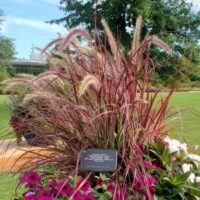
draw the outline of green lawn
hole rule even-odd
[[[183,141],[184,137],[190,145],[195,144],[200,145],[200,92],[183,92],[173,94],[170,104],[173,108],[173,111],[177,111],[180,110],[180,114],[176,114],[176,119],[169,122],[170,126],[174,129],[170,132],[171,136],[179,139]],[[8,200],[14,194],[13,192],[16,186],[17,178],[7,174],[0,174],[0,192],[1,196],[0,199],[4,200]],[[10,115],[9,110],[5,103],[10,99],[6,96],[0,96],[0,137],[5,136],[9,129],[9,125],[8,121]],[[200,149],[198,153],[200,154]]]
[[[2,174],[0,174],[0,199],[3,200],[11,200],[14,195],[15,195],[15,191],[17,184],[18,180],[17,176],[16,176],[6,173]]]
[[[200,92],[180,92],[178,93],[173,94],[171,99],[170,104],[172,107],[172,111],[177,111],[178,113],[173,117],[177,117],[169,123],[172,128],[171,135],[171,136],[181,140],[182,141],[186,141],[189,145],[193,145],[196,144],[200,145]],[[200,150],[198,152],[200,155]]]
[[[10,129],[9,123],[10,113],[9,106],[8,108],[9,97],[4,95],[0,95],[0,139],[5,138],[5,137],[8,138],[8,133]]]

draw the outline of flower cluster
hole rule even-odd
[[[164,144],[154,144],[149,151],[149,154],[145,156],[152,162],[145,161],[145,165],[150,167],[147,170],[148,173],[153,175],[156,179],[155,187],[156,191],[155,192],[155,196],[162,199],[170,199],[168,198],[177,199],[198,199],[200,196],[200,156],[193,153],[198,149],[197,146],[189,148],[186,143],[181,143],[177,140],[166,137],[164,140]]]
[[[165,144],[155,144],[146,148],[141,146],[141,150],[143,153],[143,162],[146,175],[139,179],[137,176],[133,177],[131,183],[126,183],[126,187],[122,189],[124,180],[123,176],[119,182],[113,179],[110,173],[100,173],[99,176],[91,175],[90,178],[74,177],[70,176],[65,179],[59,179],[53,175],[40,175],[36,172],[31,171],[23,174],[19,179],[20,184],[25,185],[26,191],[25,191],[22,199],[27,200],[53,200],[57,199],[86,200],[102,199],[107,200],[120,200],[121,194],[126,199],[130,199],[136,196],[143,198],[150,199],[145,192],[145,187],[149,188],[150,194],[156,198],[168,199],[172,196],[172,199],[179,199],[181,196],[187,199],[194,198],[200,196],[200,173],[199,169],[200,165],[200,156],[193,154],[197,148],[189,149],[186,144],[182,144],[178,141],[167,138],[165,140]],[[178,144],[178,149],[173,145],[173,152],[171,148],[172,144]]]
[[[196,167],[198,168],[200,164],[200,156],[192,153],[198,149],[198,146],[194,146],[190,151],[188,151],[188,147],[186,143],[179,143],[181,142],[175,139],[171,139],[168,137],[166,137],[164,141],[165,141],[168,149],[171,154],[177,156],[174,156],[174,161],[180,160],[181,158],[182,164],[182,169],[183,173],[189,173],[188,181],[193,182],[191,183],[197,182],[195,183],[200,183],[200,175],[198,175],[196,176],[194,172]]]
[[[171,139],[171,138],[167,136],[164,140],[165,141],[167,146],[170,153],[175,153],[176,151],[179,155],[182,150],[186,155],[188,152],[188,148],[186,143],[179,143],[181,142],[175,139]]]
[[[115,188],[115,183],[110,181],[106,176],[102,175],[100,177],[96,177],[92,185],[90,181],[84,178],[78,177],[70,177],[64,180],[60,181],[54,176],[48,177],[44,175],[42,177],[39,173],[32,171],[25,173],[19,177],[19,182],[21,185],[25,185],[26,190],[23,195],[22,200],[46,200],[67,199],[69,198],[73,200],[93,200],[98,199],[101,195],[101,198],[108,199],[112,199],[112,193]],[[114,199],[119,200],[117,197]]]

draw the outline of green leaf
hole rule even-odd
[[[153,147],[155,149],[151,149],[150,152],[151,152],[160,159],[163,163],[163,164],[168,166],[169,164],[170,166],[171,160],[171,156],[168,151],[164,146],[163,144],[154,144]]]
[[[112,193],[107,191],[106,194],[110,197],[112,198],[113,194]]]
[[[159,196],[155,195],[154,198],[154,200],[164,200],[166,199],[162,196]]]
[[[162,162],[167,165],[170,165],[171,161],[171,156],[167,150],[165,150],[162,155],[161,158]]]
[[[105,174],[101,173],[100,174],[100,178],[104,181],[110,180]]]
[[[199,197],[200,197],[200,189],[190,186],[187,185],[186,187],[188,188],[188,192]]]
[[[170,180],[172,184],[173,185],[177,187],[182,186],[186,183],[188,178],[190,174],[190,172],[180,175],[177,175],[170,178]]]
[[[102,189],[102,186],[98,185],[96,187],[95,185],[95,190]]]

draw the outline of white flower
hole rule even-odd
[[[200,156],[193,154],[189,154],[187,155],[191,160],[195,161],[200,162]]]
[[[168,149],[170,153],[173,153],[181,151],[179,149],[180,142],[176,140],[171,139],[168,137],[167,136],[164,140],[168,145]]]
[[[168,145],[168,149],[170,153],[174,153],[176,152],[180,153],[181,149],[186,155],[187,153],[188,148],[186,143],[180,143],[178,140],[172,139],[167,136],[164,140]]]
[[[180,151],[178,147],[173,145],[169,145],[168,148],[169,152],[172,153],[178,152],[179,154],[179,150]]]
[[[200,176],[199,176],[195,178],[195,182],[198,183],[200,183]]]
[[[164,138],[164,141],[169,144],[170,142],[171,144],[171,138],[169,138],[168,136]]]
[[[192,172],[188,178],[189,181],[193,183],[194,183],[195,179],[195,174],[193,173]]]
[[[183,151],[186,155],[188,153],[187,149],[188,150],[187,144],[186,143],[182,143],[182,145],[181,143],[179,147],[182,151],[183,149]]]
[[[199,146],[198,145],[194,145],[193,147],[192,145],[191,151],[194,152],[198,150]]]
[[[192,166],[193,165],[184,163],[182,166],[182,168],[184,173],[189,172]]]

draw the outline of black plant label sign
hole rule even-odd
[[[80,164],[81,171],[86,171],[103,172],[111,172],[116,170],[117,166],[117,150],[113,149],[102,149],[90,148],[86,148],[88,149],[83,149],[81,153],[81,159],[80,157],[81,166]]]

